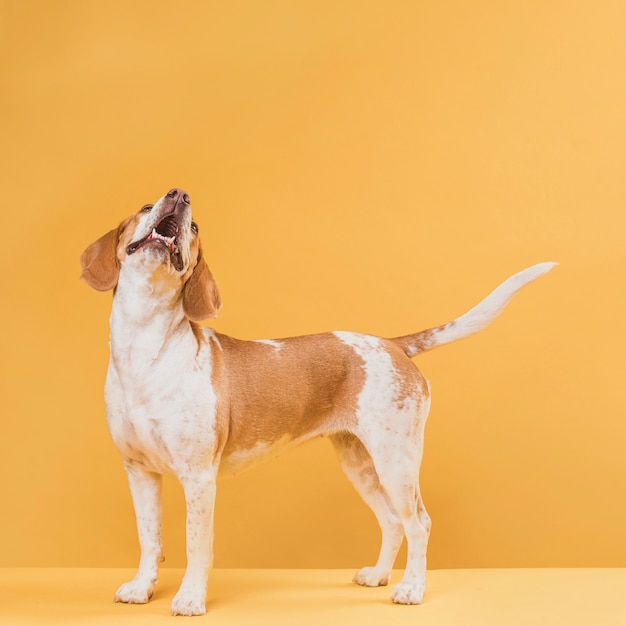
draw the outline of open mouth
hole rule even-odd
[[[161,246],[168,250],[171,263],[177,271],[182,271],[183,267],[182,256],[179,249],[178,242],[179,225],[174,214],[171,214],[164,217],[152,230],[147,236],[131,244],[127,248],[127,254],[130,255],[147,245],[157,246]]]

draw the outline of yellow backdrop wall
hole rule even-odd
[[[560,267],[521,294],[489,331],[417,359],[432,384],[433,400],[422,473],[423,494],[434,521],[429,557],[430,567],[626,566],[625,358],[625,200],[626,4],[620,0],[520,2],[494,0],[390,2],[333,1],[47,2],[2,2],[0,18],[3,273],[0,450],[0,566],[131,566],[138,558],[133,515],[123,470],[105,426],[102,390],[107,360],[110,295],[93,292],[79,280],[78,257],[86,245],[131,213],[176,185],[187,189],[225,305],[214,328],[242,338],[278,337],[337,328],[397,336],[446,321],[465,311],[508,275],[540,260],[560,261]],[[240,476],[219,482],[215,564],[224,567],[357,567],[375,559],[379,535],[373,518],[341,474],[330,449],[320,440]],[[168,480],[165,491],[165,547],[169,565],[184,565],[184,508],[179,488]]]

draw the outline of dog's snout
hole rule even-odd
[[[190,204],[190,198],[188,194],[184,190],[177,188],[173,188],[166,194],[168,198],[175,199],[177,202],[181,200],[186,204]]]

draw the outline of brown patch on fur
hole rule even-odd
[[[394,384],[397,391],[393,400],[398,408],[404,408],[408,400],[417,398],[419,404],[421,402],[429,396],[428,385],[425,379],[419,370],[407,356],[406,352],[393,340],[384,340],[383,345],[391,358],[393,366],[393,374]]]
[[[120,245],[121,240],[129,239],[135,227],[129,228],[129,224],[136,226],[138,215],[132,215],[121,223],[117,228],[110,231],[91,244],[81,255],[80,260],[82,268],[81,277],[93,288],[100,291],[106,291],[112,289],[117,285],[120,269],[120,265],[123,260],[123,252],[126,247]]]
[[[183,278],[183,307],[186,317],[193,322],[197,322],[207,319],[216,317],[218,311],[222,304],[217,286],[210,270],[203,256],[201,246],[198,239],[192,242],[190,251],[191,257],[197,259],[194,263],[190,263],[191,273],[187,272]]]
[[[132,243],[132,239],[137,228],[141,216],[141,212],[133,214],[122,223],[119,233],[119,240],[117,250],[117,258],[120,264],[125,260],[127,247]]]
[[[253,341],[243,341],[217,334],[221,349],[213,348],[213,377],[218,397],[222,402],[218,407],[216,425],[219,440],[224,441],[223,459],[227,459],[231,453],[253,449],[259,443],[271,445],[287,437],[292,441],[308,434],[327,434],[344,431],[355,424],[358,397],[365,381],[365,373],[362,362],[352,349],[331,333],[314,336],[298,337],[279,340],[280,347]]]
[[[412,334],[394,338],[388,340],[401,348],[405,354],[411,358],[423,352],[430,350],[438,345],[435,337],[437,332],[445,329],[450,323],[437,327],[425,330]]]
[[[198,351],[201,347],[206,340],[202,327],[198,324],[190,320],[191,329],[196,340],[198,344]]]

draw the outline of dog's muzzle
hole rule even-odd
[[[169,258],[174,268],[179,272],[184,269],[184,264],[179,246],[179,235],[183,218],[190,207],[190,199],[188,194],[182,190],[174,188],[162,198],[159,208],[161,218],[152,228],[150,233],[144,237],[130,244],[125,251],[130,255],[147,246],[163,246],[169,253]]]

